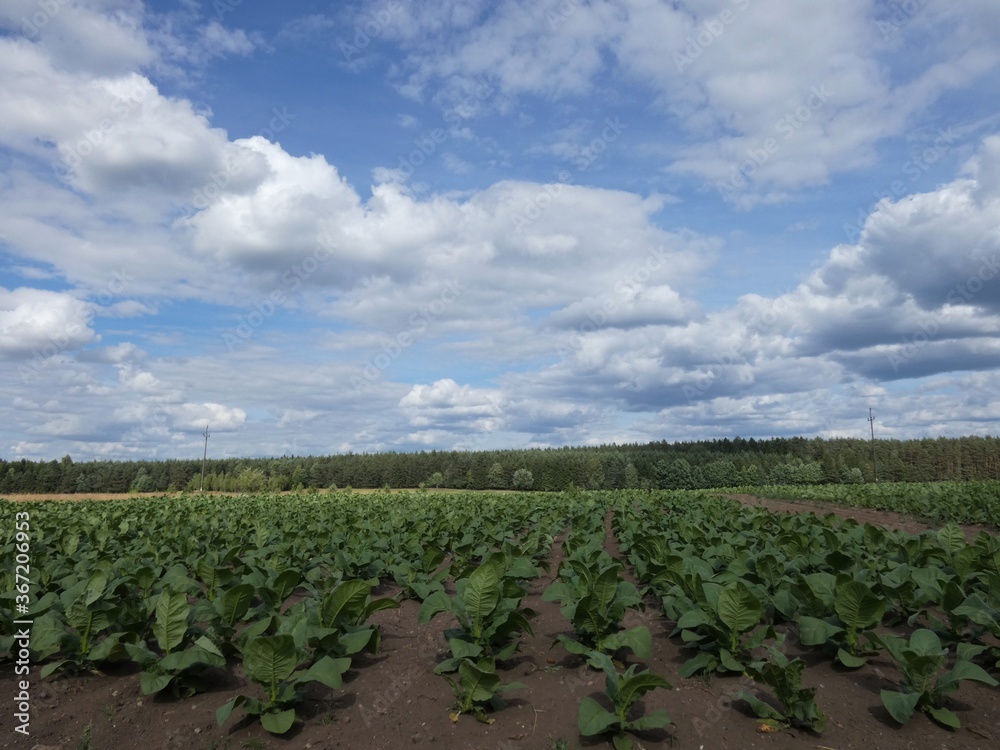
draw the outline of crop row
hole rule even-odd
[[[902,679],[896,690],[882,691],[885,708],[901,723],[919,709],[949,727],[958,724],[943,700],[964,678],[996,685],[990,673],[1000,662],[1000,540],[982,532],[970,542],[955,524],[917,536],[823,516],[777,516],[702,492],[515,494],[321,494],[154,498],[130,501],[14,504],[0,501],[3,518],[30,511],[32,658],[45,676],[95,671],[110,661],[137,663],[144,694],[169,691],[181,698],[205,689],[208,671],[240,667],[257,689],[218,707],[220,725],[237,709],[258,718],[268,731],[282,734],[291,727],[303,687],[312,681],[337,689],[357,653],[378,651],[381,635],[369,617],[406,596],[420,601],[419,622],[448,619],[442,638],[448,655],[435,669],[454,691],[453,721],[466,713],[489,723],[503,693],[520,686],[503,680],[503,666],[531,630],[532,611],[524,604],[530,583],[541,575],[555,539],[564,533],[564,559],[542,599],[558,603],[572,633],[559,636],[563,648],[605,673],[607,698],[603,705],[588,697],[580,703],[579,724],[582,735],[612,734],[616,747],[629,747],[628,732],[664,726],[670,719],[661,711],[636,718],[632,710],[643,693],[669,685],[637,662],[620,672],[623,660],[649,660],[653,641],[646,627],[623,628],[624,613],[656,603],[690,657],[679,674],[745,673],[774,695],[774,702],[746,692],[743,697],[765,721],[822,731],[826,720],[815,689],[803,687],[804,660],[790,656],[785,638],[793,635],[804,648],[823,651],[845,668],[860,669],[872,655],[883,651],[898,663]],[[15,571],[0,570],[0,662],[13,658]],[[623,559],[609,556],[605,543],[605,514],[610,510]],[[6,559],[13,559],[21,543],[11,524],[0,541]],[[376,598],[378,585],[391,581],[399,588],[398,599]]]
[[[777,485],[738,488],[730,491],[781,499],[829,502],[849,506],[904,513],[938,523],[978,524],[1000,529],[1000,481],[972,481],[966,482],[874,483],[801,486]]]
[[[897,663],[903,678],[897,690],[883,690],[882,700],[889,713],[902,724],[919,708],[944,725],[958,727],[958,719],[942,702],[963,678],[998,685],[984,668],[1000,668],[1000,539],[982,532],[970,543],[954,523],[918,536],[816,515],[776,515],[703,494],[677,493],[670,499],[618,501],[615,529],[639,580],[660,598],[665,615],[692,656],[679,671],[683,677],[701,673],[745,673],[772,690],[783,711],[750,695],[743,695],[763,719],[821,731],[826,721],[815,702],[815,690],[802,688],[803,660],[788,658],[783,649],[786,633],[796,634],[801,646],[825,652],[843,667],[857,670],[874,654],[885,650]]]

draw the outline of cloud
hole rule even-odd
[[[42,358],[79,349],[100,339],[91,326],[92,306],[68,294],[24,287],[12,290],[0,288],[0,356],[25,360]]]
[[[962,7],[950,5],[898,19],[877,17],[869,0],[855,0],[821,8],[789,7],[780,0],[738,0],[691,9],[683,5],[616,0],[587,3],[516,1],[459,15],[409,10],[387,33],[409,54],[399,89],[415,97],[431,96],[447,111],[460,111],[474,83],[489,80],[496,94],[462,113],[468,119],[489,110],[508,111],[527,96],[555,100],[588,96],[601,89],[605,75],[616,74],[647,88],[656,98],[661,118],[688,142],[673,149],[664,167],[679,175],[692,176],[717,188],[726,199],[747,208],[758,202],[791,201],[794,188],[826,184],[836,173],[872,166],[880,140],[905,132],[913,119],[949,91],[972,85],[1000,62],[1000,44],[984,30],[995,27],[996,11],[982,2]],[[915,71],[906,78],[887,68],[882,59],[898,46],[902,35],[918,35],[935,28],[934,54],[914,58]]]

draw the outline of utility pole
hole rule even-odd
[[[210,436],[207,423],[203,436],[204,436],[204,445],[203,460],[201,474],[200,491],[204,492],[204,484],[205,472],[207,457],[207,443]]]
[[[874,418],[870,407],[868,422],[869,420],[871,431],[871,444],[872,454],[873,470],[874,482],[878,483],[876,456],[874,437]]]

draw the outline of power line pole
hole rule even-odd
[[[204,436],[204,445],[203,460],[201,474],[200,491],[204,492],[204,484],[205,472],[207,457],[207,443],[210,436],[207,423],[203,436]]]
[[[873,469],[874,483],[878,482],[877,470],[876,455],[874,436],[874,418],[870,407],[868,422],[869,420],[871,431],[871,443],[872,455]]]

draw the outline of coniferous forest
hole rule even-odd
[[[857,439],[777,438],[762,440],[737,438],[708,441],[638,444],[591,447],[451,452],[441,451],[268,458],[209,458],[205,466],[204,489],[215,491],[246,491],[343,488],[395,488],[516,489],[554,491],[575,487],[590,489],[651,488],[670,489],[724,487],[769,484],[820,484],[869,482],[877,480],[913,482],[1000,479],[1000,437],[973,437],[906,440],[876,440],[874,472],[871,442]],[[0,494],[29,493],[102,493],[179,491],[200,489],[202,478],[202,458],[187,460],[77,462],[66,456],[53,461],[0,460]]]

